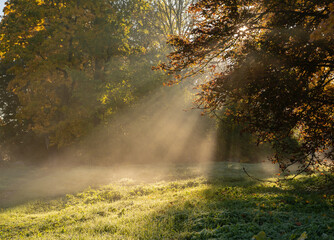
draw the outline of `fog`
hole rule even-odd
[[[61,154],[52,156],[42,166],[25,166],[18,163],[7,168],[1,169],[0,188],[0,206],[5,207],[31,200],[57,197],[82,190],[88,187],[97,187],[103,184],[123,183],[132,184],[175,180],[185,178],[215,174],[221,176],[246,177],[241,168],[246,164],[224,163],[223,172],[218,172],[212,164],[216,149],[216,120],[201,115],[200,109],[193,109],[193,98],[195,93],[192,89],[192,84],[162,88],[138,103],[116,115],[112,121],[94,132],[78,146],[69,148]],[[277,170],[270,164],[259,166],[264,173],[274,174]],[[247,164],[248,169],[252,169],[252,164]]]
[[[61,157],[51,158],[47,163],[56,166],[59,164],[73,164],[82,163],[90,165],[121,165],[125,163],[158,163],[203,162],[211,161],[213,157],[215,147],[216,129],[216,120],[205,116],[201,116],[201,111],[197,109],[193,109],[193,103],[194,93],[191,86],[179,86],[165,87],[146,97],[141,101],[115,115],[107,125],[101,127],[95,131],[76,148],[69,148]]]
[[[65,196],[68,194],[74,194],[89,187],[96,188],[102,185],[111,185],[116,184],[133,185],[173,181],[206,176],[208,180],[212,177],[219,179],[223,182],[225,178],[231,181],[231,178],[238,180],[247,178],[242,169],[244,166],[248,171],[248,173],[257,177],[273,177],[278,170],[275,166],[270,163],[246,164],[232,162],[208,163],[191,163],[173,164],[169,163],[131,164],[126,164],[112,167],[98,166],[54,167],[55,168],[39,167],[23,167],[23,166],[4,169],[0,169],[1,176],[0,177],[0,208],[12,207],[33,200],[49,200]]]

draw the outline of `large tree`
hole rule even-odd
[[[242,123],[245,129],[257,136],[258,143],[271,142],[276,152],[273,161],[278,161],[283,170],[292,164],[300,163],[300,172],[334,160],[333,136],[334,132],[334,51],[333,24],[333,8],[332,1],[320,0],[269,1],[261,0],[254,1],[242,0],[200,0],[190,8],[195,20],[194,27],[189,36],[175,36],[168,41],[177,49],[170,55],[170,62],[159,66],[180,79],[199,74],[205,79],[200,87],[197,104],[209,112],[222,111],[238,123]]]
[[[12,141],[20,150],[34,142],[45,150],[50,147],[59,148],[66,146],[75,142],[88,134],[91,129],[100,124],[108,121],[110,115],[131,102],[144,91],[140,82],[145,77],[141,70],[146,66],[146,73],[157,58],[154,45],[149,42],[154,37],[148,26],[142,23],[145,19],[145,15],[151,6],[144,0],[121,1],[115,0],[111,1],[75,0],[68,1],[56,0],[11,0],[6,3],[3,17],[0,24],[0,56],[1,86],[0,90],[1,104],[1,139],[7,142]],[[162,77],[160,73],[147,74],[147,78]]]

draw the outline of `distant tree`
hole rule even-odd
[[[168,42],[177,49],[169,57],[171,61],[167,64],[160,64],[161,68],[176,76],[177,80],[202,73],[206,79],[201,86],[197,101],[200,107],[211,113],[221,109],[236,122],[242,124],[244,128],[256,136],[258,143],[271,142],[275,151],[274,162],[279,162],[282,170],[295,163],[300,163],[300,172],[315,169],[326,162],[333,163],[334,157],[333,135],[334,131],[334,67],[333,2],[326,0],[271,1],[225,0],[216,1],[210,0],[201,0],[189,8],[195,20],[194,27],[189,36],[175,36]]]
[[[194,0],[151,0],[151,4],[154,10],[154,15],[153,13],[156,29],[160,33],[167,39],[169,35],[187,35],[192,27],[192,15],[188,12],[188,8],[196,1]]]

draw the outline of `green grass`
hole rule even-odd
[[[302,177],[280,186],[252,181],[243,174],[239,164],[231,164],[219,163],[211,166],[209,170],[203,171],[185,166],[179,166],[164,176],[151,181],[136,181],[128,179],[116,180],[110,184],[92,188],[55,198],[37,199],[2,209],[0,213],[0,239],[162,239],[250,239],[263,230],[270,239],[298,239],[303,232],[307,233],[308,239],[334,239],[334,199],[333,190],[328,179],[323,176]],[[246,165],[252,174],[265,175],[259,165]]]

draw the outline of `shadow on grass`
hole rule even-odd
[[[309,178],[287,183],[284,188],[269,186],[252,181],[241,176],[237,177],[232,172],[237,169],[229,168],[220,171],[227,173],[225,176],[217,177],[218,168],[216,168],[206,184],[206,189],[197,192],[192,196],[186,199],[182,198],[172,204],[168,204],[164,208],[150,216],[147,221],[147,225],[142,229],[148,229],[141,239],[250,239],[262,230],[272,239],[298,239],[305,231],[309,239],[333,239],[334,233],[334,196],[323,194],[323,192],[306,190],[304,186],[310,186]],[[321,181],[321,177],[317,177],[310,182]],[[234,176],[229,178],[227,174],[231,174]]]

